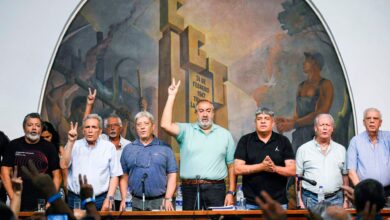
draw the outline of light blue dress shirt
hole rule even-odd
[[[365,131],[356,136],[351,140],[347,153],[347,169],[356,171],[360,180],[368,179],[369,178],[374,179],[382,183],[384,187],[390,185],[390,131],[378,131],[378,139],[376,144],[372,144],[367,132]]]

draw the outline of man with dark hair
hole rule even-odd
[[[374,204],[376,207],[376,215],[377,213],[376,219],[383,219],[379,215],[380,210],[385,206],[386,200],[385,193],[383,187],[383,186],[379,181],[372,179],[366,179],[360,182],[355,186],[354,193],[356,211],[358,214],[357,219],[360,219],[360,216],[364,210],[367,204],[368,201],[369,203],[369,210],[372,210]]]
[[[59,166],[59,157],[54,145],[40,138],[42,127],[42,122],[39,113],[30,113],[23,119],[23,127],[25,135],[22,137],[12,140],[6,148],[2,162],[1,171],[1,175],[3,182],[5,188],[11,201],[14,199],[14,191],[12,187],[10,175],[13,170],[14,166],[18,166],[18,174],[22,176],[23,180],[23,188],[21,206],[21,211],[34,211],[37,207],[37,201],[40,196],[33,186],[31,180],[27,178],[20,172],[21,166],[27,166],[27,161],[32,160],[40,173],[45,173],[51,176],[55,185],[57,190],[59,190],[61,182],[61,176]]]
[[[214,116],[214,106],[209,100],[199,100],[196,107],[197,122],[193,123],[177,123],[172,121],[173,107],[176,96],[180,85],[180,81],[176,84],[174,78],[168,89],[168,96],[161,120],[161,127],[169,134],[175,137],[180,146],[180,176],[182,180],[183,204],[183,210],[192,210],[196,207],[197,195],[197,189],[200,189],[199,203],[200,209],[214,206],[233,205],[236,185],[236,179],[233,166],[235,146],[231,133],[229,131],[213,122]],[[229,179],[229,189],[226,193],[225,179],[227,175]]]
[[[273,132],[274,118],[274,112],[269,109],[261,106],[255,113],[255,122],[256,130],[241,137],[238,143],[234,158],[234,167],[235,175],[243,175],[243,190],[244,194],[247,199],[247,209],[261,209],[256,203],[255,199],[261,191],[266,191],[275,200],[282,204],[282,206],[287,210],[287,202],[286,191],[287,177],[295,175],[295,165],[294,154],[289,140],[283,135]]]

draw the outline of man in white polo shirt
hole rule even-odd
[[[304,144],[300,147],[298,149],[296,157],[296,174],[315,181],[318,183],[314,186],[305,181],[302,181],[301,195],[300,204],[301,208],[310,208],[314,206],[318,203],[318,199],[319,187],[322,186],[325,197],[325,201],[329,202],[333,205],[348,207],[348,201],[343,198],[343,192],[341,188],[342,185],[348,185],[348,179],[346,167],[346,151],[345,147],[331,140],[331,136],[334,128],[334,122],[333,117],[329,114],[320,114],[315,118],[314,125],[315,135],[314,139]]]

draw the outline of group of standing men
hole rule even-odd
[[[378,180],[385,186],[386,195],[390,196],[390,147],[390,133],[379,130],[382,120],[380,111],[374,108],[367,109],[364,113],[364,123],[367,130],[352,139],[347,153],[345,147],[331,140],[334,127],[334,120],[330,114],[318,114],[314,122],[315,135],[313,139],[299,147],[296,156],[289,140],[284,136],[273,131],[274,121],[274,112],[267,108],[261,107],[255,113],[255,131],[241,137],[236,147],[229,131],[213,123],[214,113],[213,103],[201,99],[196,106],[197,121],[193,123],[177,123],[172,121],[173,106],[180,84],[173,80],[168,89],[168,96],[161,120],[161,127],[169,134],[175,137],[180,146],[180,176],[182,187],[184,210],[203,209],[212,206],[233,205],[236,188],[236,176],[242,175],[243,192],[247,200],[247,209],[258,209],[255,199],[263,190],[269,193],[271,197],[287,208],[286,188],[288,177],[298,175],[317,182],[316,187],[306,182],[302,182],[300,206],[309,208],[317,203],[318,186],[322,186],[326,200],[333,204],[347,207],[348,203],[343,195],[342,185],[349,185],[348,175],[354,186],[361,180],[371,178]],[[5,147],[1,167],[1,177],[9,198],[13,200],[13,191],[10,180],[10,174],[15,165],[24,167],[28,160],[33,160],[40,172],[51,175],[57,188],[61,187],[60,167],[69,170],[67,178],[68,204],[72,207],[75,199],[79,199],[79,174],[86,175],[94,190],[95,198],[81,203],[95,202],[98,209],[108,210],[110,198],[115,198],[118,208],[124,209],[126,194],[129,189],[133,197],[133,210],[150,210],[163,208],[167,210],[174,210],[173,197],[175,192],[178,167],[171,147],[153,135],[156,126],[153,114],[143,111],[135,115],[134,122],[138,138],[133,143],[121,137],[122,122],[118,116],[111,115],[103,122],[107,134],[102,136],[103,120],[96,114],[86,114],[82,126],[83,138],[77,141],[78,125],[71,123],[64,154],[59,158],[52,145],[40,138],[41,120],[38,114],[30,114],[25,117],[23,124],[25,135],[12,141]],[[31,188],[27,178],[24,178],[24,187],[21,210],[33,210],[39,195]],[[90,92],[87,105],[93,105],[94,95]],[[228,190],[224,181],[228,176]]]

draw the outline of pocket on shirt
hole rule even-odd
[[[152,160],[153,164],[158,164],[163,165],[161,164],[166,164],[166,157],[167,159],[166,155],[163,154],[158,152],[153,152],[151,158],[152,156]]]

